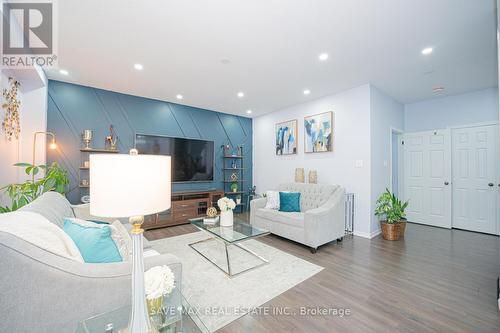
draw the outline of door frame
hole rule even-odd
[[[390,136],[390,143],[389,166],[389,176],[390,174],[389,183],[389,188],[393,193],[393,151],[394,147],[393,146],[392,137],[393,133],[397,133],[399,138],[404,135],[404,131],[398,128],[390,126],[389,130]],[[401,197],[402,191],[404,187],[402,185],[403,181],[402,172],[402,167],[403,159],[401,145],[397,144],[399,145],[395,148],[399,150],[397,155],[398,159],[398,168],[397,172],[398,186],[398,196]]]
[[[450,126],[446,127],[451,130],[454,129],[468,128],[477,127],[488,126],[495,125],[499,125],[500,123],[499,121],[488,121],[486,122],[481,122],[468,124],[462,125]]]

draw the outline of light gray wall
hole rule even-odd
[[[20,89],[18,91],[18,98],[21,102],[20,109],[20,122],[21,130],[19,139],[6,140],[3,130],[0,129],[0,187],[13,183],[19,183],[30,178],[24,173],[22,168],[13,166],[16,163],[21,162],[32,163],[33,136],[36,131],[46,131],[47,105],[47,81],[43,71],[36,69],[25,69],[14,71],[4,71],[0,72],[1,89],[9,88],[8,79],[10,75],[21,83]],[[37,140],[36,159],[34,164],[46,164],[45,151],[46,140],[41,134]],[[10,204],[10,200],[3,191],[0,194],[0,205],[5,206]]]
[[[254,118],[253,127],[253,145],[254,157],[253,179],[259,193],[276,188],[278,184],[285,182],[294,182],[294,168],[305,168],[307,177],[307,172],[312,169],[317,170],[319,183],[338,184],[345,187],[347,191],[355,193],[356,198],[354,227],[355,233],[362,236],[369,237],[370,233],[371,209],[370,184],[370,85],[364,85],[340,93],[290,107]],[[304,154],[304,116],[312,115],[333,110],[334,118],[333,152],[313,153]],[[275,152],[275,123],[298,119],[298,155],[277,156]],[[363,162],[362,167],[355,167],[356,159]]]
[[[391,186],[391,131],[393,129],[402,130],[404,125],[404,106],[389,96],[373,86],[370,86],[370,106],[371,132],[370,136],[371,152],[371,233],[372,235],[380,229],[379,220],[374,214],[377,199],[385,190]]]
[[[491,121],[495,121],[499,119],[498,101],[498,89],[495,87],[468,93],[433,99],[405,105],[405,132],[413,132],[445,128],[450,126],[454,126],[485,122]]]

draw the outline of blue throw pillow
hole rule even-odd
[[[286,212],[300,212],[300,192],[279,192],[280,202],[280,207],[279,211]]]
[[[121,262],[123,260],[117,247],[111,236],[111,230],[109,226],[86,221],[83,221],[86,223],[79,223],[76,219],[66,218],[64,220],[63,230],[67,233],[77,246],[83,258],[86,263],[102,263]]]

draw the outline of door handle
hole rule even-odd
[[[488,186],[493,187],[494,185],[494,183],[488,183]]]
[[[449,185],[449,183],[450,182],[446,181],[445,180],[444,185]]]

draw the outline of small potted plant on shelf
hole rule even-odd
[[[232,191],[233,192],[237,192],[238,190],[238,183],[236,182],[232,182],[230,187]]]
[[[241,204],[241,197],[242,199],[241,195],[237,195],[235,199],[236,199],[236,203],[237,205]]]
[[[403,202],[387,189],[377,200],[377,206],[375,210],[375,215],[382,219],[380,220],[383,238],[387,240],[397,240],[404,235],[406,225],[405,210],[408,205],[408,201]]]

